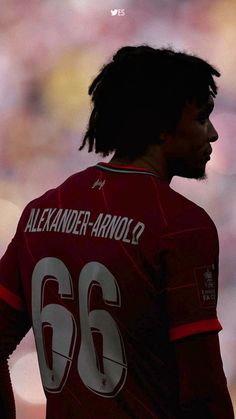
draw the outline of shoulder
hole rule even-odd
[[[213,247],[217,253],[218,252],[219,246],[219,241],[216,227],[213,221],[207,212],[201,207],[178,193],[169,188],[168,195],[169,193],[169,203],[167,208],[165,208],[165,212],[168,213],[168,221],[161,235],[160,240],[161,245],[166,245],[171,246],[175,243],[181,241],[181,245],[188,242],[188,246],[195,247],[199,251],[204,246]]]
[[[171,211],[172,211],[170,222],[170,227],[176,226],[176,228],[181,227],[191,228],[195,227],[210,228],[216,230],[215,224],[206,210],[184,196],[170,188],[169,189],[169,195],[172,201],[172,207]]]
[[[80,172],[77,172],[68,177],[66,180],[56,187],[48,190],[40,196],[30,201],[25,207],[22,213],[20,220],[19,225],[23,224],[24,225],[30,214],[32,210],[38,208],[42,209],[47,208],[60,208],[63,204],[64,200],[61,196],[65,194],[70,195],[72,190],[73,192],[75,187],[76,189],[76,185],[81,184],[86,177],[90,176],[89,173],[91,172],[92,166]]]

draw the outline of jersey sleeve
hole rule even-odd
[[[20,269],[18,259],[18,246],[22,245],[18,238],[20,229],[18,224],[17,232],[0,261],[0,358],[2,359],[6,358],[11,354],[22,339],[29,330],[31,326],[31,322],[24,296],[23,287],[21,279]]]
[[[219,332],[222,328],[217,316],[216,308],[217,306],[218,284],[218,260],[219,248],[217,231],[214,224],[208,215],[198,207],[198,211],[189,211],[177,218],[172,226],[167,229],[161,238],[162,254],[164,269],[164,287],[167,305],[170,341],[175,341],[196,334],[213,331]]]
[[[8,304],[13,308],[18,311],[23,311],[25,307],[23,296],[22,284],[20,278],[20,272],[18,260],[18,246],[19,226],[14,237],[10,243],[5,253],[2,257],[0,261],[0,298]]]
[[[26,312],[22,311],[20,312],[16,310],[10,305],[6,303],[2,300],[0,300],[0,363],[2,359],[3,360],[8,359],[9,357],[26,334],[31,328],[31,324]]]

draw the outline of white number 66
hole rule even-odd
[[[114,397],[122,388],[126,380],[127,370],[126,356],[122,337],[116,323],[107,310],[89,310],[90,297],[93,291],[93,287],[98,284],[101,288],[104,301],[108,305],[120,307],[121,303],[119,287],[115,278],[109,270],[102,264],[98,262],[89,262],[81,270],[78,282],[80,324],[81,334],[81,343],[77,365],[78,373],[85,386],[93,392],[102,397]],[[38,356],[42,382],[45,389],[49,392],[60,392],[66,382],[72,362],[77,334],[77,328],[75,319],[71,312],[64,306],[59,304],[48,304],[44,306],[45,291],[48,281],[56,281],[58,285],[58,294],[56,299],[75,299],[71,275],[65,264],[60,259],[52,257],[45,257],[36,264],[32,277],[32,312],[33,326]],[[45,355],[44,336],[44,330],[47,326],[52,328],[52,368],[49,368]],[[99,366],[98,358],[93,341],[93,333],[101,333],[103,343],[103,352],[102,356],[103,366]]]

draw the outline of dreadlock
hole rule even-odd
[[[88,92],[92,97],[93,108],[80,150],[88,143],[88,150],[107,156],[111,152],[116,151],[117,156],[124,156],[132,159],[142,154],[149,144],[160,143],[159,133],[163,130],[173,131],[180,117],[186,102],[195,100],[199,106],[208,100],[209,95],[216,96],[217,88],[213,76],[219,77],[220,73],[213,67],[201,58],[182,52],[177,52],[172,49],[156,49],[146,45],[140,46],[126,46],[119,49],[113,57],[112,61],[102,67],[100,72],[90,85]]]

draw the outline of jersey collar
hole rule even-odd
[[[95,167],[108,172],[118,173],[133,174],[141,174],[148,175],[156,177],[160,179],[161,178],[158,174],[153,171],[150,171],[146,169],[138,167],[133,166],[117,165],[109,163],[101,162],[99,162]]]

